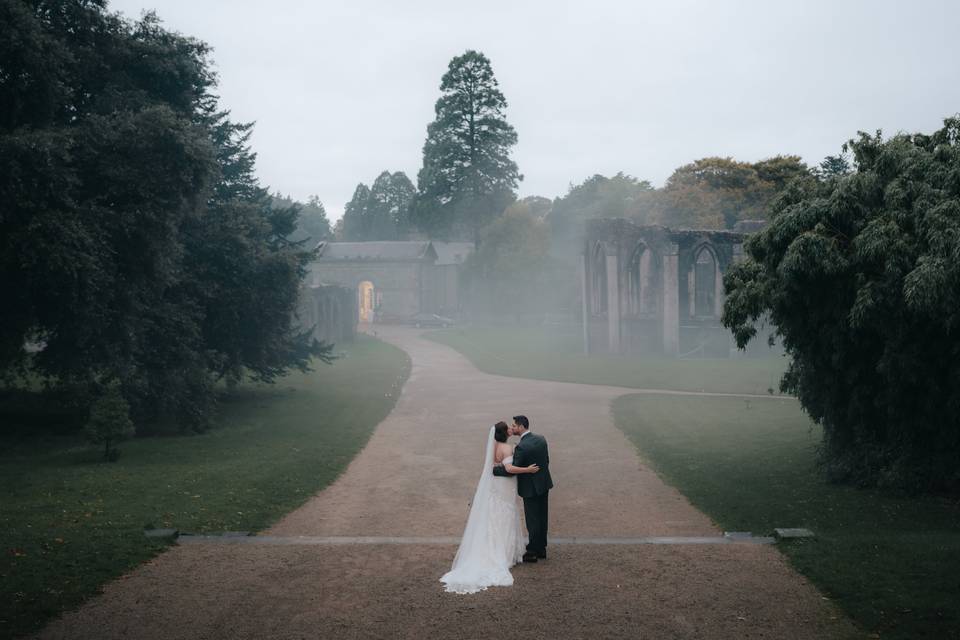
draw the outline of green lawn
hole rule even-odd
[[[669,482],[726,530],[769,534],[774,527],[810,527],[818,536],[811,541],[778,544],[794,566],[844,609],[860,626],[885,638],[960,638],[960,503],[934,498],[906,498],[825,483],[816,466],[816,450],[821,434],[792,398],[714,398],[635,394],[622,396],[612,406],[616,423],[633,441],[641,454]],[[690,360],[581,355],[579,334],[533,329],[490,329],[470,328],[431,332],[427,337],[457,349],[488,374],[640,388],[762,393],[776,388],[787,361],[782,357]]]
[[[77,606],[110,580],[162,551],[168,543],[148,541],[143,528],[170,527],[189,532],[225,531],[255,531],[265,528],[335,479],[367,441],[375,426],[390,412],[409,371],[409,359],[402,351],[384,343],[360,336],[355,344],[344,346],[345,357],[328,366],[318,363],[313,373],[290,375],[273,386],[248,384],[223,402],[217,427],[204,435],[141,438],[121,444],[121,459],[114,464],[99,462],[100,453],[72,436],[0,439],[0,483],[4,488],[0,505],[0,638],[33,631],[60,611]],[[0,420],[10,420],[12,416],[0,414]]]
[[[710,398],[627,395],[616,400],[612,408],[616,422],[658,472],[726,530],[748,531],[767,535],[775,527],[808,527],[818,535],[815,540],[779,544],[792,563],[865,629],[886,638],[960,638],[960,504],[933,498],[907,498],[825,484],[817,473],[814,454],[821,434],[793,400]]]
[[[426,336],[435,341],[452,347],[465,355],[482,371],[507,376],[637,388],[765,394],[771,389],[778,393],[780,378],[786,367],[786,359],[775,355],[759,358],[733,358],[681,359],[661,357],[637,357],[604,355],[584,356],[579,333],[510,328],[466,328],[429,332]]]

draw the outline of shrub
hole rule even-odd
[[[900,134],[888,140],[864,134],[844,146],[853,152],[856,171],[847,175],[827,175],[795,181],[775,203],[771,223],[746,243],[747,259],[729,272],[724,281],[727,294],[723,319],[742,347],[756,335],[756,321],[768,312],[792,360],[780,389],[796,394],[807,412],[824,427],[823,458],[829,478],[866,485],[897,486],[914,490],[960,490],[960,180],[960,117],[947,119],[944,128],[932,134]]]
[[[135,432],[134,426],[129,416],[129,406],[122,394],[118,384],[111,384],[99,398],[91,405],[90,416],[84,430],[89,441],[94,444],[104,444],[104,458],[109,461],[117,461],[120,452],[115,448],[117,443],[133,436]]]

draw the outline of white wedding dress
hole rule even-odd
[[[450,571],[439,579],[444,583],[446,591],[464,594],[478,592],[490,586],[509,586],[513,584],[513,577],[508,569],[521,560],[525,547],[520,521],[520,510],[518,504],[516,477],[499,477],[493,475],[494,428],[490,429],[482,470],[462,539]],[[507,463],[513,462],[511,455],[502,462]]]

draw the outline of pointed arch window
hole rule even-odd
[[[640,316],[654,312],[654,304],[652,284],[651,279],[652,253],[646,245],[640,244],[632,255],[628,271],[627,310],[629,315]]]
[[[703,317],[715,316],[717,263],[713,253],[708,247],[703,247],[697,252],[692,271],[693,281],[691,315]]]

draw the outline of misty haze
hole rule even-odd
[[[0,638],[884,638],[960,638],[960,82],[959,6],[949,2],[669,3],[353,3],[0,0],[0,475]]]

